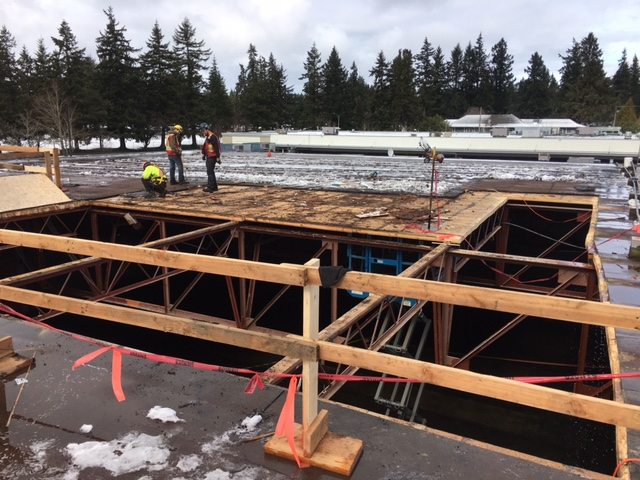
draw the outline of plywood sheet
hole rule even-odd
[[[29,174],[23,175],[0,176],[0,212],[4,212],[70,201],[66,194],[59,189],[49,178],[41,174]]]

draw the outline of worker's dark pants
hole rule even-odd
[[[215,172],[215,168],[217,157],[207,157],[206,160],[207,182],[207,188],[213,191],[218,190],[218,187]]]
[[[142,182],[146,191],[150,194],[158,193],[160,196],[164,196],[166,193],[166,183],[157,184],[149,180],[142,179]]]
[[[181,183],[185,181],[183,164],[181,154],[175,155],[168,155],[170,167],[170,181],[172,184],[176,182],[175,171],[177,166],[178,174],[178,182]]]

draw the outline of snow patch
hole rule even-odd
[[[194,470],[198,468],[202,464],[202,460],[200,456],[196,455],[188,455],[186,456],[182,456],[179,460],[177,464],[178,469],[184,472],[189,472]]]
[[[262,420],[262,416],[258,414],[255,415],[251,417],[247,417],[241,422],[241,426],[245,427],[248,431],[253,431]]]
[[[154,420],[159,420],[164,423],[169,422],[177,423],[175,422],[184,422],[184,420],[177,417],[176,411],[170,408],[166,407],[155,406],[148,411],[147,418]]]
[[[71,443],[66,446],[66,453],[70,456],[75,471],[91,467],[101,467],[116,475],[142,470],[157,471],[166,468],[170,452],[166,446],[162,437],[132,432],[119,439],[108,442],[101,442],[95,441],[80,443]],[[68,474],[74,474],[71,470]]]
[[[14,380],[17,385],[21,385],[29,382],[28,381],[26,378],[17,378]]]
[[[79,431],[83,433],[90,433],[93,429],[93,425],[88,424],[84,424],[80,427]]]

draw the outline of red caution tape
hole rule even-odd
[[[247,394],[253,394],[257,388],[261,389],[259,390],[264,390],[265,386],[260,375],[257,373],[251,377],[251,379],[248,384],[244,391]]]

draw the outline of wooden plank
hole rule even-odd
[[[303,455],[306,457],[310,457],[315,451],[320,442],[328,432],[328,411],[324,409],[319,412],[307,430],[303,429]]]
[[[540,317],[577,323],[616,327],[636,330],[640,329],[640,308],[622,305],[605,304],[578,299],[547,297],[534,294],[416,279],[359,272],[348,272],[335,287],[339,288],[409,298]],[[57,251],[180,269],[301,286],[308,284],[321,285],[318,268],[290,265],[275,265],[266,263],[185,253],[156,250],[143,247],[113,244],[87,240],[0,229],[0,243]]]
[[[37,147],[14,146],[12,145],[4,145],[0,144],[0,152],[40,152],[49,151],[52,149],[45,148],[41,149]]]
[[[541,266],[551,268],[563,268],[567,270],[585,270],[590,271],[594,269],[591,265],[586,263],[560,260],[544,258],[530,257],[516,255],[461,249],[450,249],[451,254],[467,258],[478,259],[493,261],[501,261],[506,263]]]
[[[29,368],[32,362],[32,358],[26,358],[14,353],[10,355],[0,358],[0,381],[5,382],[14,378],[26,372]]]
[[[33,271],[5,278],[0,280],[0,284],[8,285],[13,284],[18,284],[34,280],[40,280],[48,278],[70,270],[76,270],[82,268],[87,268],[101,262],[105,262],[105,259],[89,257]],[[158,247],[170,245],[224,230],[232,228],[239,224],[236,222],[227,222],[216,225],[202,228],[192,231],[144,243],[139,246],[147,247]]]
[[[5,243],[22,246],[109,259],[152,265],[244,278],[301,286],[305,285],[305,266],[281,265],[219,257],[212,257],[196,254],[158,250],[146,247],[124,245],[79,239],[57,237],[57,236],[0,229],[0,243]]]
[[[361,440],[328,432],[320,443],[312,456],[307,458],[302,453],[301,425],[296,424],[296,431],[295,440],[296,450],[302,461],[315,467],[342,475],[347,477],[351,475],[361,455],[364,444]],[[288,444],[286,437],[278,437],[274,436],[265,444],[264,449],[266,453],[270,454],[291,460],[294,460],[293,452]]]
[[[415,379],[430,384],[546,410],[599,422],[631,428],[640,429],[640,407],[539,386],[429,363],[421,361],[327,342],[319,341],[320,359],[341,364],[346,364],[399,377]]]
[[[577,299],[549,297],[533,294],[425,280],[395,277],[377,274],[357,272],[348,272],[336,286],[343,289],[362,291],[471,307],[540,317],[586,324],[617,327],[636,330],[640,329],[640,308],[622,305],[605,304]],[[319,273],[311,269],[308,273],[310,282],[320,283]]]
[[[62,189],[62,183],[60,165],[59,152],[59,148],[54,148],[52,152],[53,162],[53,166],[55,181],[57,187]]]
[[[13,347],[12,338],[11,336],[6,336],[1,338],[0,339],[0,358],[7,356],[8,356],[14,353]]]
[[[42,159],[44,154],[43,152],[28,152],[22,153],[17,152],[13,153],[6,153],[0,154],[0,162],[12,160],[27,159],[39,158]],[[9,165],[17,165],[15,164],[6,164],[0,163],[0,168],[10,168]]]
[[[302,372],[302,418],[303,432],[307,432],[317,415],[318,409],[318,364],[317,360],[304,360]],[[306,340],[313,341],[317,340],[319,327],[319,285],[305,285],[303,289],[303,336]],[[320,259],[314,258],[305,263],[306,267],[320,267]],[[314,450],[309,450],[310,454]]]
[[[124,307],[109,305],[7,286],[0,286],[0,299],[85,316],[93,317],[118,323],[137,326],[154,330],[208,340],[279,355],[288,355],[304,359],[317,360],[317,347],[314,343],[294,335],[278,337],[260,332],[250,331],[162,314],[142,311]]]

